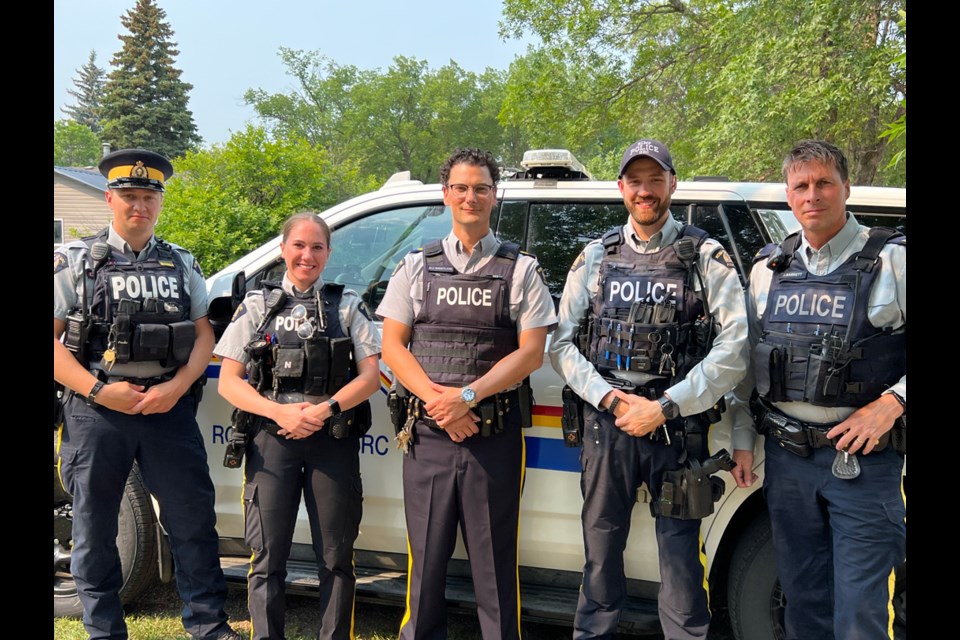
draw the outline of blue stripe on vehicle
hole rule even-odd
[[[579,454],[580,448],[566,447],[561,438],[549,438],[529,436],[525,436],[527,450],[526,459],[527,469],[533,468],[573,472],[580,472]]]

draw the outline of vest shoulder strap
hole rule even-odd
[[[432,240],[423,246],[422,250],[426,259],[430,259],[443,254],[442,241],[440,240]]]
[[[878,262],[879,255],[884,246],[888,243],[903,238],[903,243],[897,242],[897,244],[905,244],[905,236],[900,232],[894,229],[887,227],[872,227],[869,232],[868,239],[864,246],[860,251],[854,264],[854,268],[868,273],[872,271]]]
[[[325,283],[321,291],[321,293],[326,303],[336,309],[340,304],[345,285],[341,283]]]
[[[685,224],[681,230],[679,237],[690,237],[696,239],[698,248],[710,235],[704,230],[693,225]]]
[[[496,257],[512,260],[516,260],[520,252],[519,244],[510,241],[506,241],[501,243],[496,253]]]
[[[602,243],[604,247],[604,251],[606,255],[610,255],[619,251],[619,247],[623,244],[624,240],[621,227],[617,227],[607,231],[602,238]]]

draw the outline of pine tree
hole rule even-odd
[[[181,71],[174,66],[174,59],[179,53],[172,39],[173,31],[169,24],[165,22],[166,14],[153,0],[137,0],[136,6],[120,19],[130,35],[118,35],[123,44],[122,49],[115,54],[111,62],[114,67],[107,80],[101,110],[102,131],[101,139],[111,144],[114,149],[140,147],[152,150],[171,158],[183,155],[186,151],[194,149],[201,141],[188,106],[188,91],[194,86],[181,80]]]
[[[73,80],[76,89],[69,89],[68,93],[77,99],[75,105],[66,105],[60,109],[75,122],[86,126],[94,133],[99,133],[102,129],[100,118],[100,108],[105,82],[105,71],[96,65],[96,52],[91,50],[88,62],[77,70],[77,76]]]

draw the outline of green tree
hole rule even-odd
[[[120,19],[129,34],[117,36],[123,43],[122,49],[112,58],[113,69],[106,83],[101,112],[103,127],[102,139],[111,143],[114,149],[132,147],[143,147],[173,158],[195,148],[202,141],[196,129],[192,113],[188,108],[188,93],[192,85],[181,80],[181,71],[174,66],[175,58],[179,53],[172,39],[173,31],[165,19],[167,14],[152,0],[137,0],[136,6]]]
[[[94,133],[99,133],[102,129],[100,121],[100,107],[105,81],[105,71],[96,65],[96,52],[91,49],[88,62],[77,70],[77,77],[73,78],[74,89],[68,89],[68,93],[76,99],[76,104],[63,106],[60,110],[70,117],[73,121],[86,126]]]
[[[877,136],[896,111],[898,92],[905,95],[905,75],[892,68],[889,61],[903,48],[903,35],[894,20],[904,0],[586,0],[574,3],[563,0],[505,0],[502,35],[536,34],[544,42],[512,65],[501,121],[511,123],[528,122],[534,138],[560,137],[585,158],[604,163],[636,137],[653,135],[669,143],[683,174],[722,174],[740,180],[778,180],[781,155],[799,138],[816,137],[832,140],[847,151],[855,182],[900,184],[906,177],[880,169],[898,148]]]
[[[54,157],[53,164],[57,166],[70,166],[75,167],[96,165],[99,161],[101,153],[101,145],[96,135],[86,126],[71,120],[59,120],[54,122]]]
[[[300,85],[291,93],[271,94],[259,89],[249,90],[245,96],[269,130],[278,135],[297,135],[325,149],[336,163],[348,159],[358,162],[362,172],[381,181],[398,171],[409,170],[416,179],[436,180],[439,166],[452,148],[459,145],[479,146],[490,150],[507,161],[518,161],[521,142],[517,127],[501,127],[498,121],[505,79],[504,72],[488,69],[482,75],[466,71],[453,61],[435,70],[428,67],[426,61],[397,56],[387,70],[361,70],[354,66],[337,64],[319,53],[280,49],[280,55],[289,73]]]
[[[897,118],[892,122],[888,124],[885,130],[881,133],[881,137],[885,137],[892,143],[897,141],[906,135],[906,97],[905,82],[904,80],[902,91],[902,98],[896,114]],[[906,155],[905,142],[903,148],[895,154],[888,164],[887,168],[895,168]],[[906,69],[906,52],[904,43],[904,50],[893,60],[898,68],[902,69],[905,75]],[[900,11],[901,19],[898,24],[904,35],[906,34],[906,11]]]
[[[327,152],[298,137],[271,137],[263,128],[250,125],[244,130],[233,134],[228,142],[205,150],[189,152],[174,161],[175,175],[168,183],[163,212],[156,232],[163,238],[190,248],[208,275],[215,272],[278,234],[283,220],[292,213],[304,210],[320,211],[335,204],[344,192],[367,191],[376,187],[372,181],[360,179],[356,166],[349,163],[332,163]]]

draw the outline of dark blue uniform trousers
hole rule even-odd
[[[839,480],[830,472],[837,450],[830,448],[815,449],[810,457],[804,458],[784,450],[770,437],[765,442],[766,461],[763,491],[769,508],[779,575],[786,601],[785,626],[787,640],[823,639],[852,640],[892,638],[892,575],[895,567],[904,560],[906,532],[904,499],[901,490],[902,457],[889,447],[881,452],[858,456],[862,474],[853,480]]]
[[[248,601],[254,640],[284,638],[285,593],[286,565],[290,552],[302,494],[306,506],[318,571],[319,608],[323,613],[317,638],[345,640],[351,637],[356,580],[353,564],[353,546],[358,534],[362,511],[362,489],[359,462],[359,439],[354,436],[341,439],[331,438],[325,429],[304,440],[289,440],[262,430],[256,434],[246,452],[245,484],[243,493],[246,543],[254,550],[248,581]]]
[[[585,404],[585,425],[581,455],[581,488],[584,501],[582,516],[585,556],[582,585],[574,623],[574,639],[615,637],[627,592],[623,556],[631,526],[631,514],[640,484],[645,482],[654,501],[659,497],[663,473],[683,466],[677,462],[682,449],[681,437],[673,436],[671,445],[645,437],[633,437],[615,427],[614,416]],[[700,521],[657,517],[656,526],[661,584],[658,596],[659,618],[666,640],[705,638],[710,624],[704,562],[700,537]]]
[[[73,548],[70,565],[84,609],[83,623],[92,639],[128,637],[118,593],[123,581],[116,541],[118,530],[118,514],[125,484],[135,459],[147,488],[160,504],[160,520],[167,532],[174,561],[177,587],[185,606],[182,612],[183,626],[194,638],[212,638],[227,630],[224,603],[228,591],[219,561],[214,502],[215,497],[202,438],[194,413],[194,398],[187,395],[167,414],[127,415],[102,407],[91,407],[74,395],[66,405],[64,426],[59,450],[61,479],[73,498]]]
[[[460,443],[453,442],[445,431],[432,429],[421,422],[415,423],[413,444],[403,463],[404,500],[409,550],[407,607],[400,629],[400,640],[443,639],[447,637],[447,616],[445,594],[447,566],[455,548],[459,524],[469,558],[482,636],[486,640],[520,638],[518,566],[519,511],[525,461],[525,446],[519,422],[519,410],[504,414],[507,424],[502,432],[485,438],[477,434]]]

